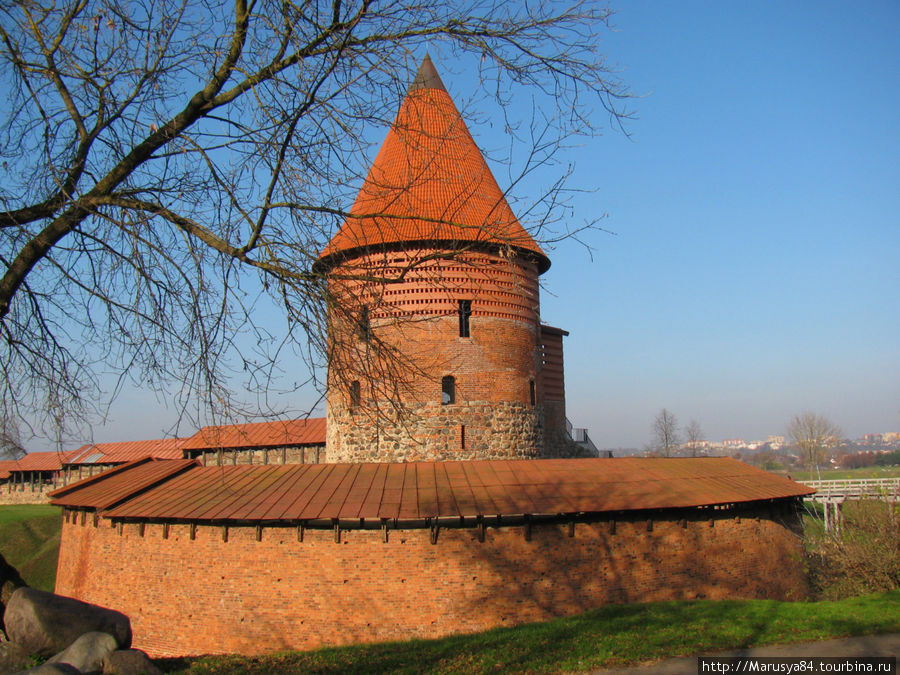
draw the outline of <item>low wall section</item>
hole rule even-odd
[[[228,527],[226,542],[221,526],[197,525],[191,539],[191,526],[127,523],[121,527],[101,518],[95,527],[92,514],[63,523],[56,592],[111,607],[131,616],[135,646],[155,656],[229,652],[249,654],[282,649],[310,649],[325,645],[413,638],[430,638],[570,615],[609,603],[704,598],[803,598],[807,595],[796,512],[792,503],[774,510],[768,507],[736,517],[732,511],[701,511],[683,521],[683,514],[653,515],[653,520],[577,523],[572,537],[568,524],[533,525],[529,540],[524,526],[488,528],[483,543],[476,529],[441,529],[434,544],[427,529],[389,530],[386,543],[380,530],[344,530],[337,544],[333,530],[305,530],[300,543],[296,527]]]

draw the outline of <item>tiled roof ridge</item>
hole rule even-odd
[[[468,246],[515,249],[521,254],[535,259],[541,273],[549,267],[550,261],[533,238],[520,224],[450,96],[444,87],[430,58],[426,56],[368,173],[347,219],[323,251],[317,263],[320,267],[330,267],[347,257],[386,247],[436,242],[457,248]]]

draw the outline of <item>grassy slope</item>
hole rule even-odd
[[[808,470],[792,470],[788,472],[794,480],[802,482],[804,480],[833,480],[879,478],[893,478],[900,477],[900,466],[876,466],[853,469],[837,469],[825,468],[811,474]]]
[[[16,568],[24,580],[32,587],[52,591],[54,587],[61,529],[61,516],[59,508],[47,505],[12,505],[0,507],[0,551],[9,564]]]
[[[900,631],[900,591],[833,602],[797,603],[769,601],[701,601],[607,606],[582,615],[535,624],[437,640],[359,645],[306,652],[290,652],[257,657],[220,656],[188,660],[159,661],[159,665],[174,672],[205,673],[258,673],[281,672],[325,673],[363,672],[542,672],[581,671],[683,655],[691,655],[757,645],[813,641],[853,635]]]

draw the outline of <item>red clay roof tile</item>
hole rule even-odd
[[[181,459],[183,455],[182,446],[187,439],[181,438],[168,438],[151,440],[115,442],[84,445],[72,454],[65,463],[70,465],[89,464],[120,464],[146,457],[151,457],[155,459]]]
[[[417,242],[440,242],[454,245],[481,244],[518,249],[534,256],[542,273],[551,263],[539,246],[518,221],[448,93],[433,70],[430,60],[426,57],[369,172],[346,221],[321,254],[320,261],[329,266],[337,254],[353,255],[375,248]]]
[[[326,441],[326,418],[312,418],[311,419],[279,420],[255,423],[204,427],[193,436],[187,439],[182,447],[186,450],[204,450],[224,448],[278,447],[283,446],[324,445]]]
[[[57,471],[72,457],[79,451],[69,451],[63,452],[47,451],[45,452],[39,452],[29,453],[17,460],[12,460],[8,470],[13,471]]]

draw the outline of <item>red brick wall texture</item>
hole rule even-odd
[[[572,538],[567,524],[534,525],[528,541],[523,526],[489,528],[482,543],[474,529],[441,529],[434,545],[428,529],[390,530],[387,544],[378,530],[343,530],[339,544],[330,530],[306,530],[300,543],[295,528],[265,528],[258,542],[255,527],[231,527],[224,542],[220,526],[198,526],[191,541],[189,525],[172,525],[165,540],[161,524],[146,524],[142,537],[139,524],[126,523],[121,532],[107,520],[63,523],[56,592],[117,609],[131,616],[135,646],[154,656],[208,653],[254,653],[396,639],[431,638],[571,615],[609,603],[704,598],[760,598],[801,599],[807,596],[795,513],[788,507],[772,512],[766,506],[756,514],[745,511],[739,519],[727,511],[704,511],[684,522],[676,515],[648,520],[578,523]]]
[[[514,255],[469,251],[452,260],[433,260],[417,265],[416,260],[447,251],[415,249],[357,256],[338,267],[330,287],[333,297],[329,317],[328,462],[391,461],[482,458],[558,457],[572,454],[561,440],[565,427],[562,373],[562,336],[553,336],[554,376],[545,393],[539,312],[538,270],[535,263]],[[472,303],[469,336],[460,336],[460,300]],[[451,405],[441,405],[443,377],[454,377],[456,401]],[[546,414],[546,403],[552,404],[554,414]],[[360,397],[354,402],[353,387]]]

